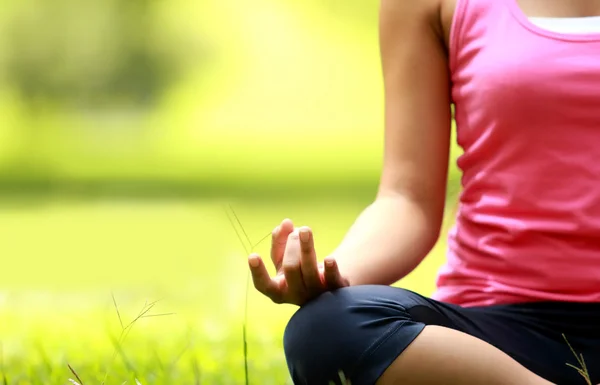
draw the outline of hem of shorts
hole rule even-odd
[[[371,348],[359,361],[351,378],[353,385],[374,385],[387,369],[400,355],[421,333],[427,325],[405,321],[397,325],[375,341]]]

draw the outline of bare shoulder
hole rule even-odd
[[[450,28],[446,21],[449,16],[451,21],[452,15],[448,14],[451,3],[458,0],[380,0],[380,46],[382,53],[384,68],[384,72],[388,69],[385,63],[389,63],[397,70],[396,62],[400,56],[409,56],[415,59],[427,60],[433,56],[437,57],[444,56],[447,50],[447,37],[446,29]]]
[[[380,15],[380,22],[383,33],[387,29],[394,31],[398,29],[402,29],[408,33],[407,29],[414,30],[420,30],[417,32],[432,31],[445,43],[447,43],[455,9],[457,0],[381,0]],[[397,24],[402,23],[402,27]]]
[[[406,22],[412,21],[419,24],[426,23],[434,23],[439,20],[440,12],[443,2],[448,0],[381,0],[381,16],[382,20],[388,20],[392,18],[399,18]]]

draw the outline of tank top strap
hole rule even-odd
[[[456,69],[458,58],[468,47],[471,42],[483,39],[491,26],[513,20],[510,10],[511,6],[510,2],[514,2],[517,0],[457,0],[450,31],[449,42],[449,64],[452,72]]]

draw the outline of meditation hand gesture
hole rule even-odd
[[[286,219],[272,231],[271,259],[276,269],[276,276],[270,277],[263,260],[258,254],[249,255],[249,264],[255,288],[276,303],[285,303],[302,305],[326,291],[349,286],[349,281],[340,274],[336,260],[331,257],[325,258],[324,263],[318,263],[314,246],[313,235],[311,229],[307,227],[295,228],[291,220]]]

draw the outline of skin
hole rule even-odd
[[[300,306],[313,298],[326,291],[349,285],[348,279],[341,275],[336,259],[329,255],[321,265],[317,261],[312,231],[307,226],[295,229],[291,219],[286,219],[272,231],[271,260],[276,269],[276,276],[271,278],[261,257],[253,253],[249,258],[249,264],[255,288],[276,303],[284,303],[295,304]]]
[[[338,248],[319,265],[314,247],[314,235],[309,227],[295,228],[291,220],[286,219],[272,231],[271,259],[278,272],[270,278],[263,259],[255,253],[248,258],[255,288],[276,302],[302,305],[325,291],[349,285],[372,284],[392,284],[411,272],[429,252],[438,238],[444,210],[451,123],[450,101],[450,84],[447,55],[450,32],[456,0],[381,0],[380,17],[380,42],[385,94],[385,135],[384,162],[378,193],[374,202],[362,212]],[[500,350],[476,338],[454,330],[436,326],[428,326],[393,363],[378,381],[377,385],[448,384],[533,385],[550,383],[529,371]],[[516,0],[527,16],[549,17],[576,17],[600,15],[600,0]],[[397,226],[405,222],[408,226]]]

